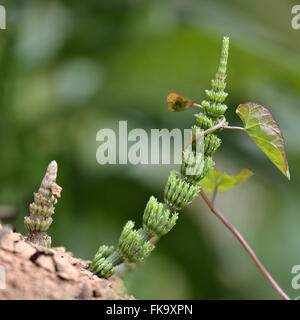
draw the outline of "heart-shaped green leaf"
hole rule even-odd
[[[285,148],[284,138],[283,137],[279,126],[268,109],[261,105],[251,102],[239,105],[236,112],[242,120],[247,133],[259,147],[285,176],[290,180],[290,175],[288,165]]]
[[[230,175],[225,172],[221,173],[212,168],[206,177],[200,181],[199,185],[201,186],[204,191],[209,192],[214,192],[216,185],[218,186],[218,191],[226,191],[236,186],[249,178],[253,175],[252,171],[248,169],[242,169],[237,175],[233,176]]]

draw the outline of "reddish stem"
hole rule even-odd
[[[227,220],[218,209],[214,207],[213,203],[209,200],[206,194],[201,190],[200,193],[202,197],[208,206],[209,208],[217,217],[231,232],[241,244],[245,249],[252,259],[263,275],[269,282],[272,286],[279,294],[282,298],[286,300],[290,300],[290,299],[287,295],[279,286],[276,282],[268,272],[258,258],[252,249],[246,241],[230,222],[227,221]]]

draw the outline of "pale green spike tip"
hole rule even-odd
[[[229,44],[229,37],[224,37],[222,43],[222,57],[223,55],[228,56]]]
[[[227,46],[228,48],[229,44],[229,37],[228,36],[224,36],[223,41],[222,42],[224,47]]]
[[[229,49],[229,39],[228,37],[224,37],[222,42],[221,55],[219,70],[220,71],[224,73],[226,72],[226,68],[228,55]]]
[[[52,223],[52,219],[51,217],[54,213],[55,209],[55,205],[57,202],[57,197],[59,199],[62,188],[56,184],[57,170],[57,162],[54,160],[49,164],[44,177],[42,181],[39,189],[37,193],[34,193],[34,202],[31,203],[29,207],[30,209],[30,215],[24,218],[24,224],[28,231],[28,235],[27,239],[33,243],[44,246],[50,247],[51,243],[51,238],[45,233]]]

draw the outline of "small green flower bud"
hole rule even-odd
[[[165,188],[165,201],[169,208],[173,210],[180,210],[190,204],[193,200],[198,194],[200,190],[199,187],[189,183],[180,178],[178,172],[172,171],[169,176],[168,181]]]
[[[143,223],[148,233],[149,232],[154,236],[160,237],[168,233],[175,225],[178,218],[178,213],[171,214],[170,210],[166,209],[162,203],[157,202],[155,197],[151,196],[146,206],[143,217]]]

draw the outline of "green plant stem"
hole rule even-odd
[[[211,202],[213,206],[214,205],[216,197],[218,190],[219,180],[218,182],[217,180],[216,185],[213,192],[212,198]]]
[[[190,145],[201,137],[213,132],[219,129],[236,130],[242,131],[246,131],[246,129],[242,127],[235,126],[231,126],[223,125],[226,123],[226,119],[225,116],[222,116],[222,118],[220,122],[216,125],[202,132],[196,136],[194,137],[189,141],[187,143],[184,148],[185,151],[189,145]],[[200,108],[200,105],[199,106]]]
[[[223,129],[231,130],[235,130],[246,131],[246,129],[242,127],[234,126],[222,126]]]
[[[225,116],[222,116],[221,121],[219,123],[212,127],[204,131],[203,131],[199,134],[195,136],[187,142],[185,146],[183,151],[187,149],[192,143],[196,141],[202,136],[204,136],[221,128],[223,128],[223,126],[226,121],[226,120]]]
[[[191,106],[194,107],[195,107],[202,110],[205,108],[201,105],[196,103],[195,103]]]
[[[212,213],[214,213],[217,217],[227,228],[232,233],[245,249],[263,275],[269,282],[279,295],[285,300],[291,300],[287,295],[279,286],[266,269],[257,257],[253,250],[252,249],[246,241],[230,222],[227,221],[227,220],[218,209],[214,207],[213,203],[209,200],[206,194],[205,194],[201,189],[200,194]]]

